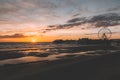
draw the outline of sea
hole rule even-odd
[[[28,63],[40,61],[50,61],[62,59],[69,58],[73,58],[83,55],[87,55],[85,56],[92,55],[99,55],[101,54],[96,54],[96,52],[100,52],[102,50],[83,51],[79,50],[75,51],[70,50],[73,48],[78,48],[84,46],[89,46],[87,45],[71,44],[62,44],[46,43],[31,43],[25,42],[27,43],[19,42],[14,43],[12,42],[4,42],[0,43],[0,66],[9,65],[19,64],[24,63]]]

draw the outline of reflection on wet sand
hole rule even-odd
[[[1,67],[3,65],[9,64],[13,64],[26,63],[34,62],[41,61],[49,61],[61,59],[72,58],[84,55],[87,56],[96,56],[105,55],[100,53],[103,53],[103,50],[99,50],[97,51],[91,51],[81,52],[75,53],[71,53],[67,54],[69,53],[65,53],[50,55],[45,57],[31,56],[27,56],[19,58],[12,59],[2,60],[0,62]],[[112,50],[111,53],[114,52],[116,52]]]

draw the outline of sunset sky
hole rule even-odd
[[[108,27],[113,33],[111,38],[114,39],[120,39],[120,0],[0,0],[0,42],[29,42],[33,41],[42,42],[47,42],[52,41],[56,39],[70,39],[89,38],[96,39],[97,37],[98,39],[97,34],[100,29],[104,27]]]

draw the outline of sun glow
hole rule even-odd
[[[34,38],[30,41],[33,43],[36,43],[37,41],[38,40]]]

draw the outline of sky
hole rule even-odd
[[[47,42],[52,41],[58,39],[72,39],[87,38],[96,39],[98,38],[97,34],[99,30],[105,27],[110,29],[112,33],[112,35],[111,39],[120,39],[120,35],[119,37],[120,31],[120,0],[0,0],[0,42],[29,42],[34,41],[43,42]]]

